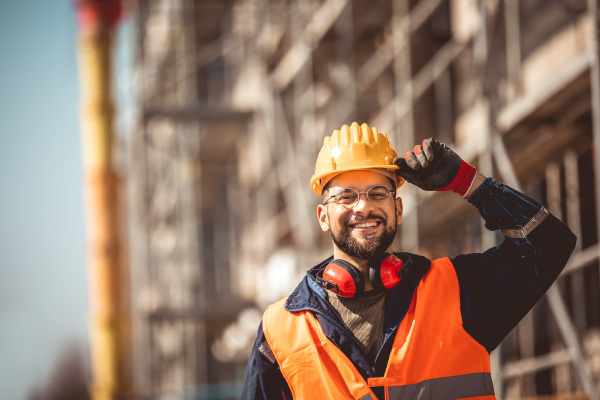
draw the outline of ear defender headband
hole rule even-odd
[[[347,298],[353,298],[358,297],[364,294],[365,283],[359,270],[353,265],[345,260],[335,259],[330,262],[323,271],[322,276],[317,275],[316,280],[320,286],[335,293],[340,296]],[[404,265],[403,261],[399,258],[386,252],[381,258],[369,266],[369,279],[374,289],[379,290],[392,288],[401,281],[405,274],[402,269]]]

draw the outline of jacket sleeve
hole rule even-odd
[[[576,238],[565,224],[550,214],[524,238],[505,237],[501,244],[482,253],[459,255],[452,260],[459,281],[463,327],[476,340],[491,352],[529,311],[544,294],[560,274],[575,246]],[[523,194],[491,178],[487,179],[472,195],[468,201],[475,205],[486,222],[486,228],[491,230],[504,229],[518,229],[526,225],[541,209],[541,205]]]
[[[279,367],[275,358],[271,351],[264,335],[261,322],[258,329],[257,337],[253,346],[249,362],[247,368],[243,387],[242,400],[284,400],[293,399],[288,385],[280,371]]]

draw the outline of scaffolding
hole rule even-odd
[[[547,205],[552,213],[566,222],[580,240],[558,283],[492,354],[495,385],[498,399],[565,394],[598,400],[600,379],[600,223],[600,85],[597,0],[388,0],[373,2],[347,0],[149,0],[136,6],[139,126],[131,141],[134,216],[132,220],[134,286],[135,376],[140,396],[156,398],[225,398],[238,396],[250,347],[263,307],[289,292],[305,271],[331,253],[328,237],[319,231],[314,212],[318,201],[308,184],[323,137],[351,121],[366,122],[388,133],[400,153],[432,135],[447,144],[486,175],[496,177]],[[401,190],[406,213],[394,247],[434,257],[486,250],[502,238],[484,228],[477,211],[460,201],[407,188]],[[236,340],[230,339],[231,326],[236,328]]]

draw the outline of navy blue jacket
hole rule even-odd
[[[459,283],[463,327],[473,338],[491,352],[538,301],[562,271],[575,245],[576,238],[564,223],[550,215],[525,238],[517,239],[506,237],[500,245],[481,253],[459,255],[451,260],[454,266]],[[325,260],[308,271],[306,276],[288,298],[284,307],[290,311],[311,310],[320,323],[326,336],[347,355],[364,378],[383,376],[398,326],[409,309],[414,293],[422,278],[428,271],[431,263],[429,259],[414,254],[397,253],[404,260],[408,273],[402,281],[386,294],[384,328],[382,345],[374,361],[370,363],[363,354],[357,341],[327,300],[325,291],[315,283],[314,276],[327,265],[331,258]],[[469,201],[476,206],[490,230],[513,229],[523,226],[540,211],[541,205],[523,194],[488,177],[483,184],[470,196]],[[242,399],[292,399],[290,390],[265,339],[261,323],[247,368]]]

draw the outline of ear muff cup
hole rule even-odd
[[[330,262],[324,270],[322,280],[326,281],[325,284],[326,288],[343,297],[349,298],[353,298],[364,293],[364,283],[360,271],[352,264],[343,260],[337,259]]]
[[[373,288],[378,290],[385,289],[391,289],[401,281],[403,277],[403,270],[404,264],[402,260],[396,256],[388,253],[385,253],[382,259],[380,259],[375,262],[370,264],[369,269],[369,277]]]

